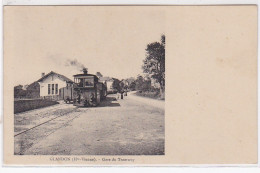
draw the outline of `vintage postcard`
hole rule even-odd
[[[82,6],[4,6],[4,147],[4,164],[10,165],[149,165],[222,164],[257,164],[257,10],[257,5],[223,6]]]

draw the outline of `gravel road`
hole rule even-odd
[[[117,100],[115,95],[109,95],[105,101],[97,107],[89,108],[79,108],[66,104],[62,104],[18,114],[15,114],[15,154],[26,155],[164,155],[164,133],[165,129],[164,116],[164,102],[162,101],[145,98],[129,94],[128,96]]]

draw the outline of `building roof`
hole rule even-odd
[[[35,82],[41,82],[42,81],[49,76],[54,74],[63,79],[64,81],[69,82],[73,82],[73,81],[65,76],[52,71],[51,72],[45,75]]]
[[[77,74],[72,76],[76,77],[89,76],[93,76],[97,78],[97,76],[92,74]]]
[[[108,81],[113,81],[113,78],[107,77],[99,77],[99,81],[103,81],[101,82]]]

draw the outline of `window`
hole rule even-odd
[[[52,94],[54,94],[54,84],[52,84]]]
[[[94,79],[92,78],[86,78],[85,81],[85,87],[93,87],[94,85]]]
[[[77,78],[76,77],[75,82],[78,86],[79,87],[83,87],[83,78]]]
[[[55,84],[55,94],[58,94],[58,84]]]
[[[48,96],[50,93],[50,84],[48,84]]]

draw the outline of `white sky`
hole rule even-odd
[[[165,23],[165,18],[164,11],[156,10],[152,7],[132,7],[127,6],[121,7],[88,7],[84,6],[72,7],[67,6],[59,7],[28,7],[24,8],[18,7],[15,8],[11,7],[5,14],[5,20],[7,24],[4,30],[8,32],[7,36],[8,44],[12,44],[12,49],[7,50],[8,57],[15,58],[11,67],[20,73],[15,78],[15,84],[29,84],[40,78],[42,72],[46,73],[53,71],[64,75],[72,79],[72,75],[80,72],[76,68],[65,66],[67,59],[76,59],[87,67],[90,73],[100,72],[105,76],[115,77],[120,79],[131,77],[135,77],[142,72],[141,66],[142,62],[145,57],[145,49],[147,44],[156,41],[160,41],[160,36],[164,33]]]

